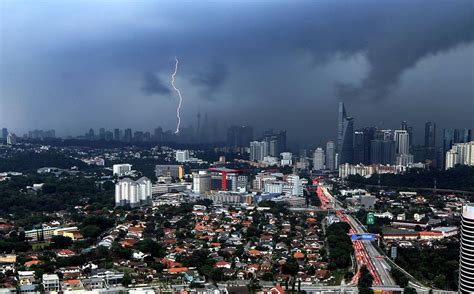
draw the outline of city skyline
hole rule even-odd
[[[474,293],[474,0],[265,0],[198,0],[0,0],[0,219],[0,294],[6,293],[257,294],[441,294]]]
[[[20,2],[1,2],[2,19],[1,33],[3,41],[1,53],[0,124],[21,134],[33,128],[55,129],[60,136],[83,133],[91,127],[144,129],[160,125],[165,129],[173,129],[176,123],[174,115],[178,101],[171,91],[170,79],[175,56],[179,56],[181,75],[176,78],[185,98],[182,110],[183,126],[196,125],[196,113],[207,113],[220,122],[221,132],[231,125],[253,125],[257,132],[270,128],[288,130],[291,141],[301,146],[322,145],[329,139],[335,140],[336,127],[333,109],[343,100],[356,120],[356,128],[375,125],[381,128],[393,128],[401,119],[409,122],[417,134],[422,133],[425,121],[436,121],[439,128],[474,128],[472,117],[474,91],[472,87],[474,51],[470,1],[446,2],[345,2],[331,3],[302,1],[290,5],[284,2],[256,3],[234,3],[237,14],[226,13],[231,4],[205,1],[198,5],[177,4],[164,1],[137,4],[125,1],[115,5],[91,2],[74,3],[66,7],[53,0],[43,4]],[[309,136],[303,125],[310,125],[315,135]],[[415,135],[415,143],[423,142],[422,136]],[[412,30],[412,36],[404,36],[403,31]]]

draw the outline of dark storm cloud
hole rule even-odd
[[[407,70],[414,67],[420,60],[428,56],[443,52],[464,43],[472,42],[474,38],[473,6],[471,1],[460,1],[453,5],[453,3],[437,1],[433,3],[415,1],[403,10],[393,5],[389,5],[389,12],[382,8],[380,19],[367,33],[373,34],[362,46],[365,51],[370,66],[368,74],[359,85],[344,83],[336,83],[336,89],[339,97],[346,99],[355,99],[359,98],[371,100],[385,99],[397,85],[402,74]],[[403,20],[396,24],[389,22]],[[431,4],[437,5],[432,8]]]
[[[163,95],[168,95],[172,92],[171,91],[153,72],[145,72],[143,75],[143,85],[141,88],[142,92],[146,95],[156,95],[154,94]]]
[[[222,63],[213,62],[207,71],[199,73],[190,80],[195,85],[203,88],[200,92],[201,97],[207,99],[212,100],[216,99],[213,94],[223,85],[226,80],[228,73],[228,71],[224,64]]]
[[[456,100],[457,108],[445,113],[440,120],[455,113],[457,118],[469,116],[466,105],[472,104],[474,91],[470,82],[474,76],[471,59],[459,63],[460,58],[473,57],[474,15],[472,1],[410,1],[406,0],[308,1],[123,1],[111,3],[96,1],[71,1],[65,6],[62,1],[44,0],[40,6],[37,1],[2,1],[0,24],[0,109],[11,109],[8,113],[0,113],[0,124],[12,122],[25,130],[38,121],[62,126],[62,119],[42,106],[56,104],[67,119],[82,112],[89,114],[72,120],[71,129],[86,129],[103,121],[113,124],[125,122],[117,119],[125,109],[137,127],[146,128],[151,122],[169,127],[174,123],[175,98],[166,79],[173,72],[175,56],[179,57],[178,84],[184,96],[183,120],[185,124],[193,120],[197,111],[223,116],[225,124],[240,119],[239,123],[287,128],[297,139],[318,141],[301,129],[301,117],[309,118],[309,123],[317,126],[321,137],[332,138],[334,134],[337,101],[345,99],[350,110],[360,106],[362,116],[380,122],[377,109],[362,113],[376,101],[382,110],[394,100],[400,105],[410,103],[413,96],[424,102],[436,97],[440,100],[446,96]],[[414,84],[401,95],[402,82],[408,73],[417,76],[422,73],[426,80],[438,78],[438,84]],[[445,71],[443,78],[419,65],[428,60],[428,66],[435,66],[449,57],[447,64],[457,64],[459,69]],[[173,99],[133,99],[144,95],[167,95]],[[406,117],[418,117],[418,112],[407,109]],[[108,108],[108,112],[91,113],[90,109]],[[420,117],[418,123],[435,118]],[[58,80],[57,72],[64,73]],[[401,120],[394,115],[392,121]],[[354,109],[350,114],[358,116]]]

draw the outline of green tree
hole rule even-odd
[[[298,272],[299,270],[299,266],[295,258],[290,257],[287,261],[282,267],[282,270],[283,274],[287,274],[293,276],[295,276]]]
[[[358,285],[359,293],[373,293],[373,290],[369,289],[372,287],[373,282],[373,278],[366,266],[363,266],[360,270],[360,276],[358,281]]]
[[[124,287],[128,287],[131,283],[132,282],[131,277],[129,273],[125,273],[123,278],[122,280],[122,284]]]
[[[51,247],[57,249],[62,249],[67,248],[73,244],[72,238],[59,235],[56,236],[53,236],[51,240]]]
[[[95,225],[87,225],[81,229],[81,234],[86,238],[97,238],[101,233],[101,228]]]

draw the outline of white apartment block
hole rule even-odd
[[[457,165],[461,165],[474,166],[474,141],[470,141],[472,142],[454,144],[450,150],[446,154],[446,169],[452,168]]]
[[[130,164],[114,164],[113,167],[113,175],[116,176],[120,177],[128,175],[131,171],[132,165]]]
[[[118,206],[130,205],[132,207],[137,207],[143,205],[149,204],[151,200],[152,192],[152,185],[150,179],[143,177],[134,182],[131,178],[126,178],[118,181],[115,186],[115,205]]]

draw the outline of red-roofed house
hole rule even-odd
[[[214,267],[219,268],[223,268],[230,269],[231,267],[231,263],[224,261],[220,261],[216,262],[216,263]]]

